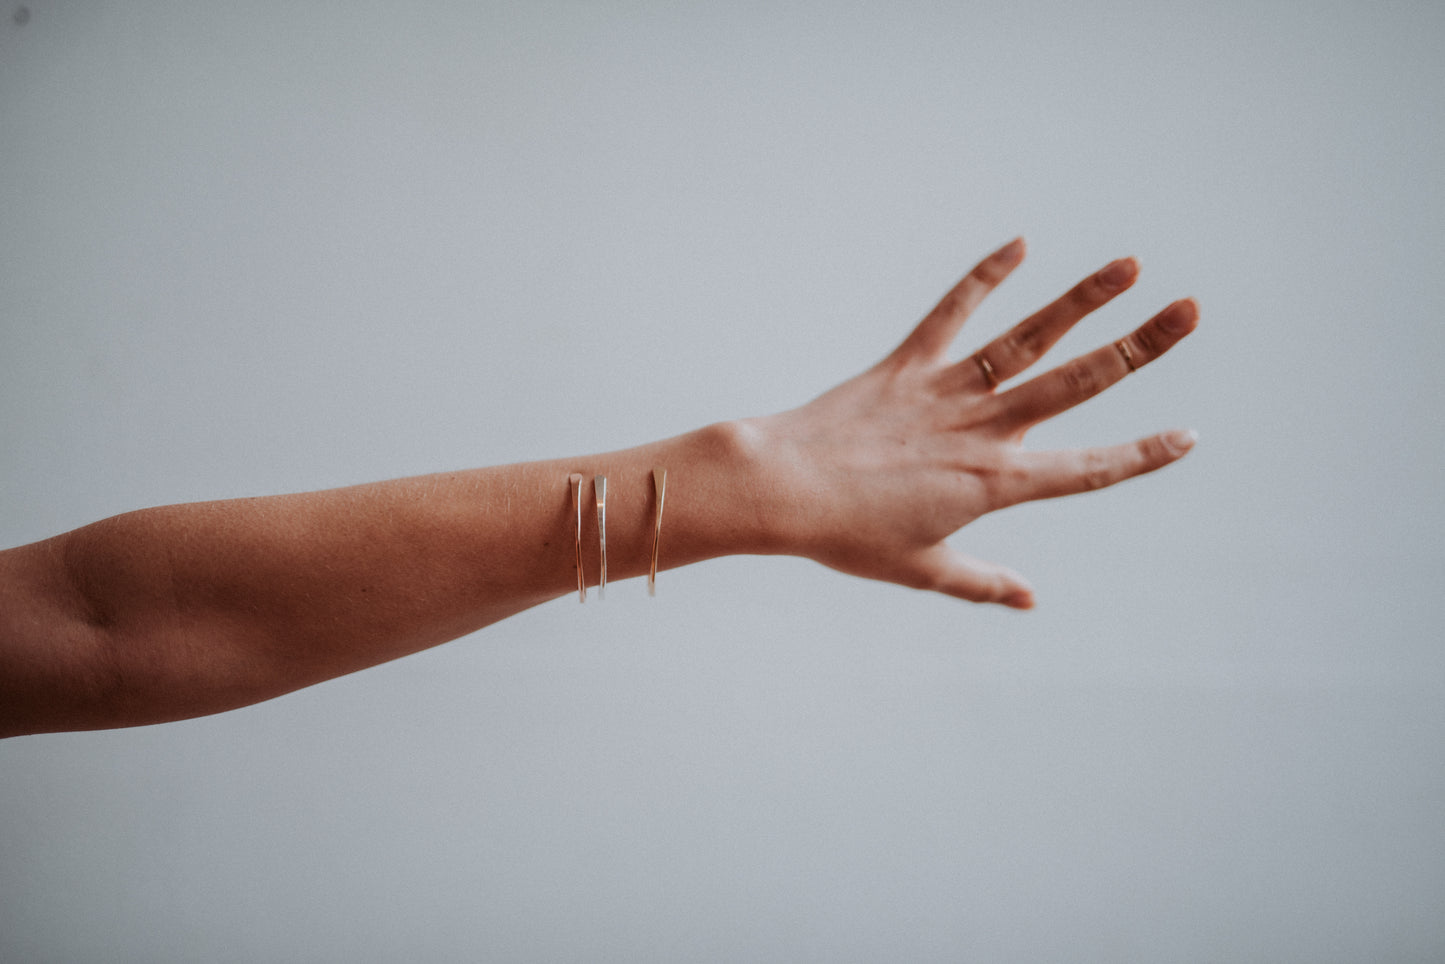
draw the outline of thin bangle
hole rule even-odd
[[[579,602],[586,603],[586,586],[583,567],[581,540],[581,485],[584,477],[576,472],[569,475],[574,521],[575,543],[575,559],[578,584]]]
[[[600,552],[600,580],[598,590],[599,601],[603,598],[607,581],[606,511],[606,500],[607,480],[605,476],[594,476],[594,492],[599,534]]]
[[[653,473],[655,496],[655,517],[650,569],[648,580],[648,590],[650,596],[655,596],[656,575],[658,566],[660,535],[662,523],[667,472],[665,468],[655,467]]]

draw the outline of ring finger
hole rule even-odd
[[[1162,355],[1197,326],[1199,314],[1197,303],[1192,299],[1184,299],[1173,303],[1123,339],[1074,359],[998,396],[1002,412],[997,424],[1006,436],[1019,433],[1092,397]]]

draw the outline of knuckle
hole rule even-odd
[[[992,456],[976,457],[961,461],[954,466],[959,495],[967,493],[969,500],[981,498],[987,513],[1020,502],[1020,493],[1026,490],[1030,480],[1030,472],[1026,466],[1006,457]]]
[[[1069,394],[1074,397],[1084,398],[1094,395],[1102,388],[1097,372],[1084,360],[1080,359],[1065,364],[1060,370],[1062,381]]]
[[[986,503],[989,507],[989,511],[995,511],[1018,503],[1033,481],[1033,476],[1028,467],[1020,464],[993,465],[980,480],[984,489]]]
[[[960,302],[960,291],[956,287],[946,293],[940,300],[930,314],[931,318],[945,318],[954,314],[958,309]]]
[[[1146,361],[1156,356],[1162,352],[1163,348],[1159,333],[1153,326],[1147,325],[1137,330],[1128,338],[1138,350],[1135,354],[1140,357],[1139,362]]]
[[[1043,333],[1043,326],[1036,321],[1029,320],[1019,324],[1006,336],[1003,343],[1006,351],[1017,356],[1029,358],[1036,356],[1041,353]]]
[[[996,286],[1007,276],[1010,270],[1001,260],[995,257],[991,257],[976,265],[971,274],[982,283],[990,287]]]
[[[1114,474],[1112,464],[1104,452],[1092,450],[1084,453],[1081,460],[1080,477],[1081,482],[1086,490],[1091,491],[1105,488],[1114,482]]]
[[[1138,444],[1139,455],[1142,461],[1141,470],[1146,470],[1153,467],[1162,465],[1172,460],[1173,456],[1161,437],[1154,436],[1141,440]]]
[[[981,460],[976,463],[961,467],[958,475],[959,483],[976,485],[982,492],[985,504],[992,508],[996,508],[1006,504],[1006,497],[1012,481],[1006,468],[991,460]]]
[[[1084,280],[1071,289],[1067,296],[1067,300],[1076,308],[1085,312],[1090,311],[1107,301],[1111,292],[1108,288],[1098,277],[1094,276]]]
[[[897,576],[895,581],[906,588],[922,591],[943,592],[946,581],[940,573],[918,567],[911,567],[903,571]]]
[[[987,602],[1001,603],[1006,601],[1014,592],[1014,584],[1004,572],[997,572],[989,580],[988,595]]]

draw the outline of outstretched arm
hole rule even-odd
[[[856,575],[1022,608],[1032,606],[1032,591],[1016,573],[956,554],[943,540],[976,517],[1010,504],[1098,488],[1165,465],[1187,452],[1193,436],[1177,431],[1114,447],[1065,452],[1028,452],[1021,447],[1027,429],[1097,393],[1160,355],[1195,327],[1194,302],[1178,301],[1123,339],[1018,385],[1008,385],[1082,317],[1128,287],[1137,270],[1131,259],[1114,262],[964,361],[950,362],[944,355],[970,311],[1023,259],[1023,242],[1013,242],[978,264],[886,360],[801,408],[776,415],[715,425],[677,438],[608,454],[417,477],[314,493],[164,507],[124,514],[45,541],[0,552],[0,735],[133,725],[197,716],[246,705],[445,642],[576,588],[574,519],[568,475],[585,476],[584,571],[595,586],[598,537],[590,480],[606,475],[608,581],[645,574],[651,561],[655,465],[669,470],[659,568],[735,553],[801,555]]]

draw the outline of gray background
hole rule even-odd
[[[302,490],[450,468],[606,449],[798,404],[882,356],[976,257],[1023,232],[1032,257],[964,332],[964,352],[1114,256],[1140,256],[1142,281],[1059,348],[1060,359],[1116,336],[1178,295],[1201,299],[1204,325],[1173,357],[1035,434],[1034,445],[1101,443],[1191,424],[1203,438],[1186,463],[1102,494],[1008,510],[959,534],[961,547],[1019,568],[1039,587],[1040,609],[1024,616],[846,578],[800,560],[733,558],[663,575],[656,600],[637,582],[615,585],[604,606],[563,599],[440,649],[242,711],[168,726],[0,742],[0,958],[9,961],[763,960],[1410,961],[1445,957],[1445,657],[1442,653],[1441,432],[1444,7],[1437,3],[306,3],[72,2],[0,9],[0,544],[17,545],[140,505]]]

